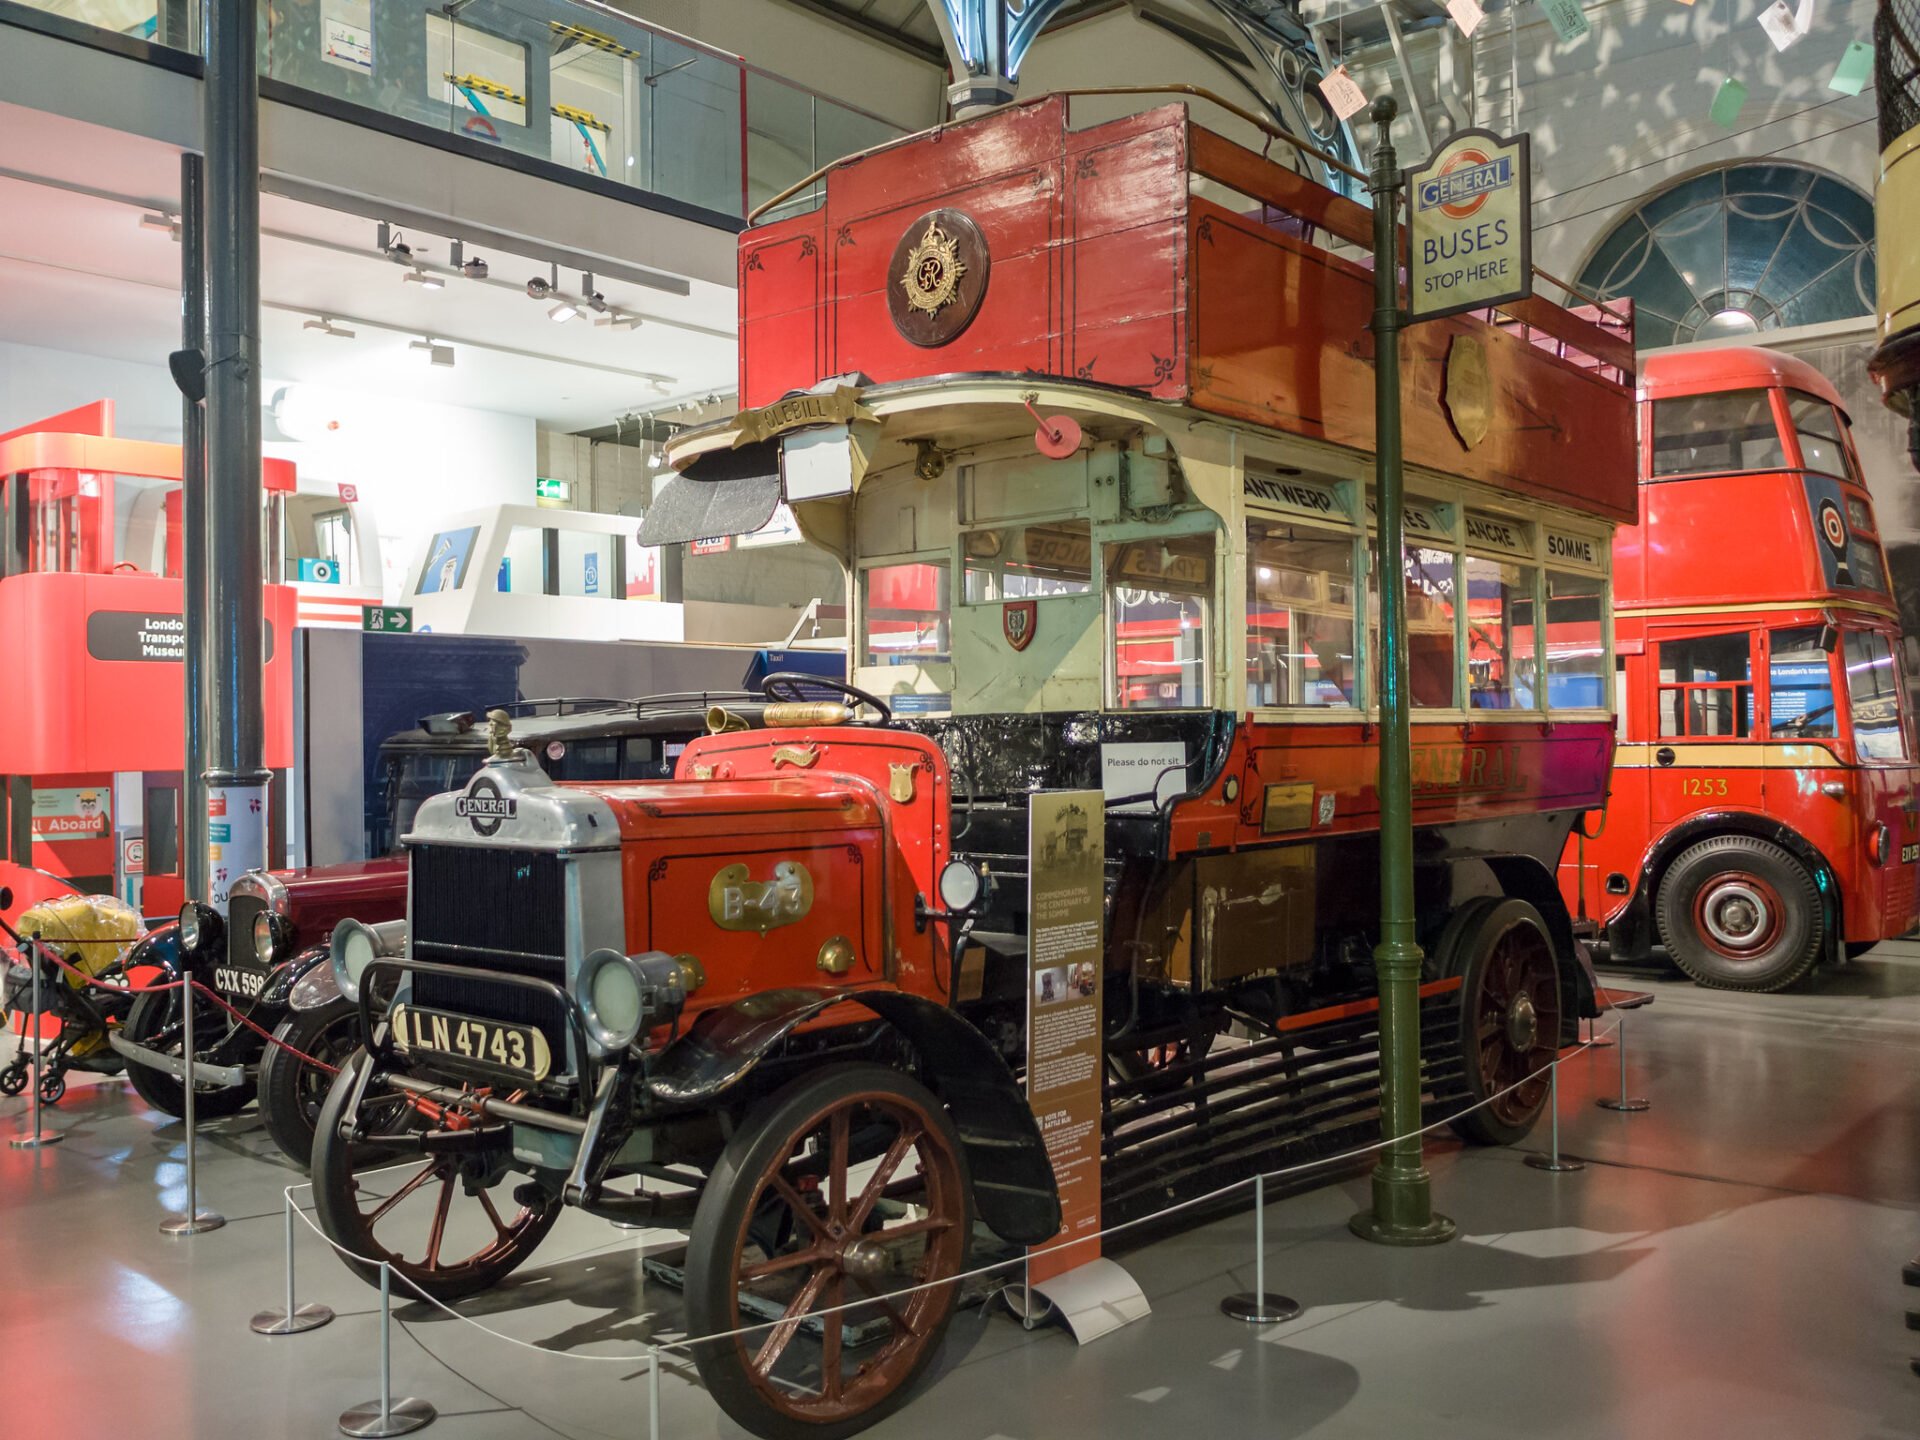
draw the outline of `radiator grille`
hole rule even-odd
[[[420,960],[541,979],[565,986],[566,917],[563,860],[553,853],[449,846],[416,846],[411,854],[412,956]],[[551,995],[478,976],[453,977],[417,972],[412,976],[412,1003],[488,1019],[532,1025],[544,1033],[556,1057],[565,1056],[567,1029],[562,1008]]]

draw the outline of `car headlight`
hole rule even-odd
[[[179,915],[178,928],[182,952],[188,955],[214,951],[219,944],[222,924],[220,914],[204,902],[191,901],[184,905]]]
[[[589,1046],[598,1058],[607,1059],[619,1055],[635,1043],[644,1030],[671,1020],[684,1004],[687,993],[699,984],[688,961],[654,951],[633,957],[605,947],[591,953],[582,964],[576,992]]]
[[[360,983],[367,970],[384,952],[381,938],[372,927],[354,919],[343,919],[335,926],[330,943],[330,959],[336,982],[342,995],[350,1001],[357,1003],[360,997]]]
[[[287,931],[286,923],[281,917],[268,912],[262,912],[255,917],[252,929],[252,939],[255,958],[263,965],[271,965]]]

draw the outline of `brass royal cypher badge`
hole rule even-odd
[[[984,298],[990,263],[986,240],[977,223],[957,208],[938,208],[919,217],[902,234],[894,250],[887,293],[890,314],[899,333],[917,346],[934,347],[946,344],[967,328]]]

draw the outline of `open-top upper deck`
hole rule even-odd
[[[1369,210],[1195,123],[1181,104],[1074,131],[1065,97],[1052,96],[922,134],[830,167],[819,209],[752,228],[740,240],[741,405],[760,406],[838,375],[880,383],[959,374],[1042,375],[1117,387],[1220,416],[1369,453],[1374,446]],[[1629,325],[1609,313],[1567,310],[1535,297],[1498,313],[1462,315],[1413,325],[1402,338],[1405,459],[1410,463],[1614,521],[1634,518],[1633,348]]]

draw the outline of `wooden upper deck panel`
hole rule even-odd
[[[1069,130],[1067,100],[1052,96],[923,134],[831,169],[819,210],[751,228],[740,239],[740,388],[742,408],[763,405],[832,376],[861,374],[876,383],[957,373],[1034,373],[1118,386],[1234,419],[1371,452],[1374,442],[1371,270],[1314,242],[1321,233],[1370,244],[1370,211],[1191,122],[1184,105],[1170,105],[1081,131]],[[1406,461],[1618,521],[1636,515],[1631,334],[1534,298],[1493,320],[1474,314],[1413,325],[1401,340]],[[987,247],[985,290],[971,322],[943,345],[919,346],[899,333],[889,310],[896,247],[938,208],[958,209],[978,226]],[[1466,387],[1447,388],[1453,346],[1481,349],[1491,411],[1487,432],[1468,445],[1448,408]],[[1198,178],[1232,192],[1226,205],[1193,193]]]

